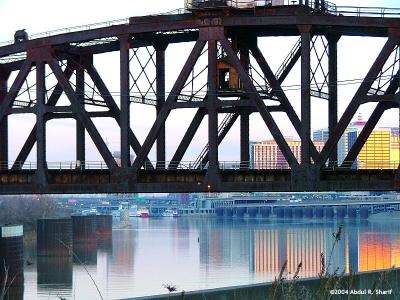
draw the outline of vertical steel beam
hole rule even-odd
[[[250,164],[250,150],[249,129],[249,113],[242,113],[240,116],[240,168],[243,169],[248,169]]]
[[[250,151],[249,130],[250,130],[249,123],[249,113],[243,112],[240,116],[240,168],[245,169],[249,168],[250,155]],[[249,75],[250,58],[249,49],[249,43],[244,37],[240,37],[239,44],[240,56],[240,60],[243,67]]]
[[[76,160],[80,162],[80,168],[84,168],[85,156],[85,128],[79,120],[76,120]],[[76,93],[80,103],[84,108],[85,86],[85,73],[83,67],[79,66],[76,70]],[[81,57],[80,59],[80,65],[84,64]]]
[[[165,56],[166,44],[155,45],[156,53],[156,81],[157,99],[156,112],[157,116],[158,116],[164,104],[165,100]],[[156,157],[157,161],[156,166],[157,169],[163,169],[167,166],[165,165],[166,157],[166,144],[165,123],[160,129],[157,139],[156,146]]]
[[[338,89],[337,82],[338,78],[337,67],[338,60],[337,59],[337,45],[339,38],[338,36],[327,36],[328,44],[328,55],[329,59],[328,66],[328,74],[329,78],[328,82],[329,92],[328,117],[329,138],[333,137],[334,131],[337,125],[338,119]],[[338,149],[337,145],[332,151],[329,157],[329,165],[332,167],[337,166],[338,162]]]
[[[311,27],[306,25],[302,26],[299,26],[301,37],[301,136],[300,134],[301,142],[301,165],[309,165],[311,162],[310,158],[311,132],[311,102],[310,85],[311,81],[310,74],[310,68],[311,32],[310,34]]]
[[[46,131],[45,108],[46,89],[45,84],[45,64],[42,60],[36,63],[36,96],[37,100],[36,107],[36,136],[37,150],[37,164],[36,183],[41,185],[45,184],[46,165]]]
[[[0,123],[0,156],[1,168],[8,169],[8,118],[6,115],[3,120]],[[0,106],[4,99],[7,93],[8,84],[9,72],[0,72]]]
[[[121,101],[120,105],[121,109],[120,120],[120,125],[121,157],[121,167],[126,168],[130,166],[130,147],[129,140],[130,118],[130,96],[129,75],[130,77],[129,58],[130,40],[129,36],[119,36],[120,48],[120,85],[121,93],[120,97]]]
[[[209,165],[208,172],[211,176],[215,175],[218,171],[219,166],[218,157],[218,126],[217,87],[217,44],[216,40],[208,40],[208,90],[207,99],[208,121],[208,134],[209,150],[208,155]]]

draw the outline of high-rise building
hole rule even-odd
[[[367,140],[367,141],[361,150],[358,157],[357,162],[358,169],[386,169],[390,168],[391,152],[391,128],[378,128],[373,131]]]
[[[286,160],[284,156],[280,150],[277,144],[274,140],[267,140],[265,141],[255,142],[253,146],[254,148],[254,168],[259,169],[288,169],[289,165]],[[289,147],[300,164],[301,161],[301,141],[297,141],[290,138],[286,138]],[[318,151],[321,151],[325,143],[318,141],[314,143]]]

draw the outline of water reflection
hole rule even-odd
[[[64,294],[69,291],[70,294],[72,290],[73,276],[73,266],[72,257],[37,257],[37,283],[39,291],[47,292],[51,292],[51,294],[55,294],[51,291],[58,291],[62,290]]]
[[[172,283],[178,285],[179,289],[189,290],[270,281],[278,274],[284,262],[288,261],[288,271],[294,273],[299,263],[303,264],[300,277],[316,276],[321,270],[321,252],[330,258],[330,271],[338,269],[342,271],[368,271],[389,268],[395,266],[400,267],[400,224],[364,223],[344,223],[342,238],[333,249],[334,239],[333,234],[338,228],[338,222],[318,223],[314,221],[279,223],[265,221],[233,220],[212,218],[146,219],[131,219],[131,227],[113,231],[112,237],[106,236],[94,243],[74,244],[74,252],[85,262],[86,268],[93,277],[105,299],[140,296],[165,292],[162,287],[162,283]],[[71,289],[77,298],[86,299],[97,297],[97,292],[84,268],[77,262],[43,260],[37,259],[37,282],[32,280],[33,276],[25,276],[25,299],[40,297],[45,299],[57,289],[61,289],[71,294]],[[24,270],[27,275],[31,270]]]

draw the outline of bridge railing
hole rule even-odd
[[[356,160],[358,161],[328,162],[322,169],[328,171],[334,171],[342,169],[363,170],[396,170],[399,166],[399,161],[377,160],[364,161],[362,160]],[[238,170],[242,169],[261,170],[290,170],[290,167],[285,161],[272,161],[219,161],[219,168],[222,170]],[[47,162],[44,168],[51,170],[107,170],[108,168],[104,161],[60,161],[58,162]],[[146,164],[141,168],[144,170],[164,170],[171,166],[178,170],[207,170],[209,165],[208,162],[199,164],[197,161],[182,161],[178,162],[174,161],[168,161],[162,162],[152,161],[151,164]],[[19,162],[11,161],[9,162],[0,162],[0,170],[20,169],[25,170],[36,170],[38,166],[37,162],[28,161],[26,162]]]

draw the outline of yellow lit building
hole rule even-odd
[[[391,128],[377,128],[372,132],[364,146],[360,152],[357,163],[358,169],[389,169],[391,166]]]

